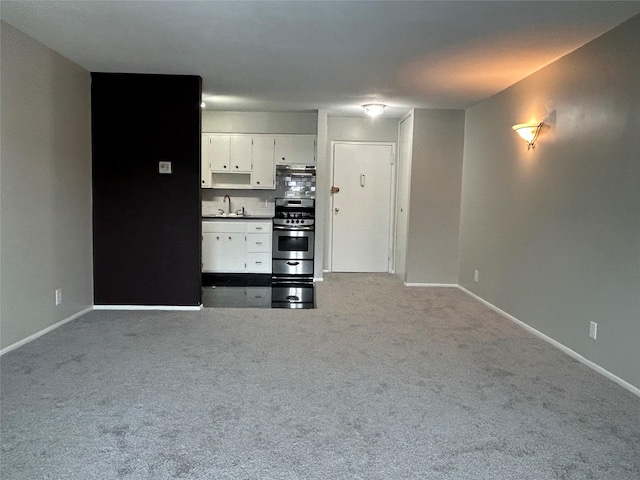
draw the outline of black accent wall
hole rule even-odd
[[[201,304],[201,199],[200,195],[201,101],[201,77],[192,76],[92,73],[93,238],[94,248],[94,304],[99,305],[164,305],[195,306]],[[173,174],[159,174],[159,161],[171,161]]]

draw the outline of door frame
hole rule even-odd
[[[406,282],[406,257],[408,242],[408,222],[410,211],[411,181],[411,176],[413,152],[413,142],[411,141],[409,145],[406,159],[400,157],[402,153],[401,148],[402,140],[401,135],[403,123],[410,119],[415,122],[414,114],[413,110],[401,118],[398,124],[398,145],[396,153],[396,164],[397,166],[395,184],[395,206],[394,210],[395,214],[395,218],[394,229],[395,233],[394,238],[394,271],[391,273],[398,274],[397,266],[398,241],[399,215],[398,208],[400,208],[400,196],[402,193],[399,188],[401,169],[405,167],[408,180],[406,198],[407,202],[405,206],[407,221],[406,230],[404,233],[404,250],[405,255],[403,276],[401,278],[403,282]],[[404,160],[407,160],[407,165],[405,166],[400,163]],[[410,131],[413,136],[413,123]]]
[[[381,141],[341,141],[331,140],[331,157],[329,162],[329,190],[333,185],[334,175],[335,147],[340,144],[357,145],[391,146],[392,150],[390,187],[389,230],[388,273],[395,273],[395,243],[396,203],[397,173],[396,165],[397,163],[397,142]],[[327,227],[327,237],[328,239],[326,251],[327,255],[326,260],[328,271],[333,273],[333,228],[334,194],[330,192],[329,211],[325,214],[328,216]]]

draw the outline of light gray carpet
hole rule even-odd
[[[243,479],[640,479],[640,399],[503,318],[455,288],[406,288],[391,275],[333,274],[317,286],[317,310],[207,309],[200,312],[92,312],[1,358],[2,479],[162,479],[166,478]]]

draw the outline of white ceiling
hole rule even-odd
[[[359,105],[372,102],[388,104],[386,116],[399,117],[414,107],[464,109],[500,91],[640,12],[640,1],[469,1],[136,1],[0,1],[2,19],[92,72],[191,74],[203,77],[203,96],[209,110],[302,111],[325,109],[331,114],[360,115]],[[161,98],[146,99],[161,102]]]

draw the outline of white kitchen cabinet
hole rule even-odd
[[[256,273],[271,273],[272,249],[272,233],[271,222],[251,222],[247,224],[247,270]]]
[[[240,189],[275,189],[275,166],[280,165],[315,165],[316,145],[316,135],[221,134],[215,133],[204,133],[202,137],[202,188]]]
[[[316,141],[315,135],[277,135],[275,138],[275,153],[276,165],[315,165]]]
[[[257,189],[275,189],[275,164],[274,149],[275,142],[273,136],[254,136],[252,139],[252,160],[251,183],[252,188]]]
[[[212,173],[211,188],[244,189],[251,188],[251,136],[242,135],[208,134],[208,149],[209,161]]]
[[[209,134],[209,158],[212,171],[220,173],[249,173],[251,170],[251,137],[243,135],[229,135]]]
[[[204,221],[202,231],[203,240],[202,251],[202,268],[203,272],[216,272],[225,273],[244,272],[245,268],[246,236],[246,227],[243,222]]]
[[[202,271],[206,273],[271,273],[271,243],[272,239],[271,222],[262,220],[207,220],[203,221],[202,232],[203,239],[202,250]]]
[[[229,171],[230,141],[230,137],[226,135],[208,135],[208,152],[210,165],[212,171]]]
[[[252,138],[244,135],[235,135],[230,137],[230,153],[229,157],[230,169],[231,172],[251,172],[252,160],[251,162],[252,146]]]
[[[202,134],[201,143],[201,188],[212,188],[212,170],[210,161],[209,156],[209,136],[206,134]]]

